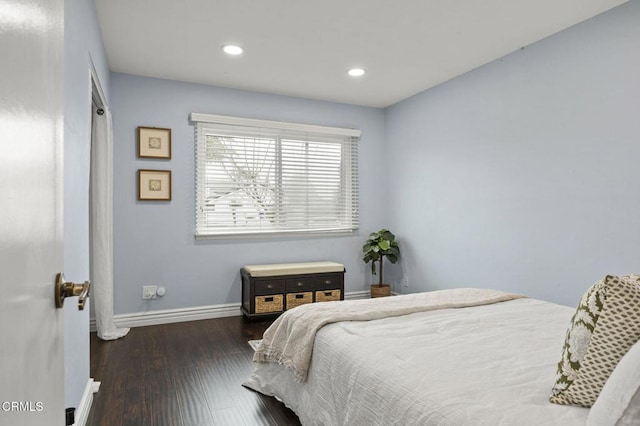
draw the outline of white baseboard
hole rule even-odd
[[[235,316],[241,315],[240,306],[239,302],[232,304],[226,304],[197,307],[162,310],[143,312],[128,314],[114,315],[114,321],[115,325],[121,327],[136,327],[165,324],[181,322],[208,319]],[[90,331],[96,331],[95,319],[90,320]]]
[[[93,394],[97,392],[100,386],[100,382],[96,382],[90,377],[84,390],[81,400],[75,412],[75,421],[74,426],[85,426],[92,405],[93,399]]]
[[[345,293],[345,300],[349,300],[360,299],[370,298],[370,291],[356,291],[358,292],[353,292]]]
[[[241,316],[241,306],[238,302],[233,304],[223,304],[198,307],[151,311],[128,314],[114,315],[114,324],[119,327],[136,327],[166,324],[180,322],[236,316]],[[370,297],[370,291],[358,291],[354,292],[345,293],[345,300],[361,299]],[[90,331],[95,333],[96,329],[95,318],[90,319]]]

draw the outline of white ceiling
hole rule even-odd
[[[627,0],[252,0],[95,0],[109,66],[112,71],[168,79],[376,107],[385,107],[503,56],[621,4]],[[241,45],[246,51],[241,57],[231,57],[222,53],[221,46],[229,43]],[[368,74],[358,79],[347,76],[347,70],[355,66],[366,68]]]

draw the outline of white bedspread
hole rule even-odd
[[[304,425],[506,425],[557,425],[568,426],[585,424],[589,409],[551,404],[548,400],[567,327],[574,309],[532,299],[518,299],[484,306],[430,311],[371,321],[342,322],[326,325],[316,335],[312,359],[306,383],[296,382],[292,373],[276,363],[257,363],[254,373],[245,385],[264,394],[275,396],[296,412]]]
[[[306,380],[316,333],[321,328],[327,324],[342,321],[366,321],[446,308],[458,308],[495,303],[523,297],[523,296],[490,289],[474,288],[458,288],[396,296],[391,298],[384,298],[344,301],[337,303],[326,303],[306,304],[285,312],[265,331],[263,338],[254,355],[254,362],[276,362],[291,370],[299,382]]]

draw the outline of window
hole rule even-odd
[[[238,118],[196,113],[191,113],[191,120],[196,123],[195,149],[196,165],[196,237],[217,237],[271,235],[349,233],[358,228],[358,202],[357,147],[360,131],[356,130]]]

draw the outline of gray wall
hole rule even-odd
[[[89,192],[90,150],[90,61],[92,60],[105,91],[108,94],[110,76],[102,43],[93,1],[89,0],[65,0],[64,65],[64,270],[67,280],[75,282],[83,282],[89,278]],[[65,303],[65,403],[67,407],[77,407],[89,378],[89,310],[78,311],[75,298]]]
[[[384,110],[271,95],[114,73],[111,77],[114,130],[114,257],[115,267],[114,308],[116,314],[223,304],[240,302],[241,292],[239,269],[245,264],[329,260],[345,264],[347,271],[345,279],[346,292],[367,290],[369,281],[364,263],[359,258],[365,236],[385,224],[384,177],[383,159]],[[194,239],[194,127],[187,121],[190,112],[196,112],[361,129],[362,137],[359,150],[360,172],[360,232],[351,237],[219,241]],[[168,127],[172,129],[172,157],[171,161],[138,159],[136,155],[136,126]],[[173,198],[171,202],[137,202],[136,171],[144,168],[172,170]],[[163,298],[150,301],[141,300],[142,285],[166,286],[167,292]]]
[[[389,175],[390,224],[401,240],[404,257],[402,276],[409,280],[408,292],[465,286],[505,289],[574,306],[585,289],[606,273],[620,274],[639,271],[640,237],[640,182],[635,176],[640,155],[640,2],[636,0],[386,109],[386,141]]]

